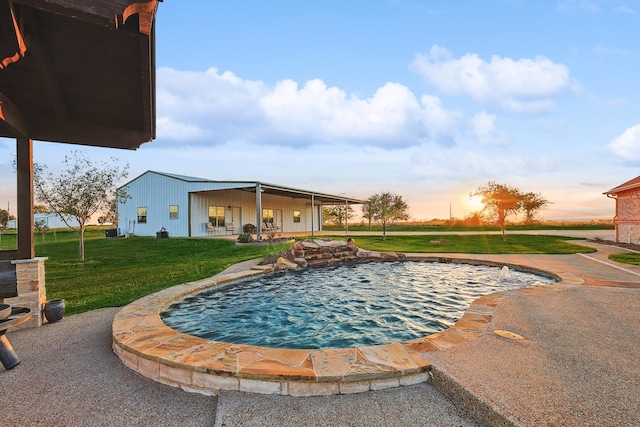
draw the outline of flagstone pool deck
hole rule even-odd
[[[177,419],[184,425],[312,425],[388,426],[395,425],[446,425],[597,426],[640,425],[640,267],[608,261],[607,254],[623,250],[609,246],[580,242],[597,248],[599,252],[582,255],[439,255],[446,258],[482,259],[500,264],[522,265],[551,272],[564,278],[559,285],[509,292],[498,298],[491,297],[474,312],[472,305],[470,324],[462,323],[452,340],[421,340],[418,346],[393,345],[392,353],[406,356],[393,363],[386,359],[388,349],[365,349],[362,364],[349,363],[322,375],[336,383],[351,382],[375,391],[342,395],[302,397],[248,393],[243,391],[265,391],[264,376],[279,372],[282,366],[299,364],[300,378],[311,379],[318,371],[306,362],[311,356],[284,357],[279,352],[243,357],[220,357],[218,367],[239,369],[240,375],[230,382],[238,389],[221,391],[218,396],[203,396],[132,377],[102,342],[99,351],[83,342],[90,337],[77,338],[95,322],[107,323],[115,310],[101,310],[71,317],[37,330],[11,332],[11,341],[24,362],[13,371],[0,371],[0,396],[8,403],[2,413],[9,425],[26,424],[36,416],[53,424],[91,425],[174,425]],[[197,367],[181,370],[181,363],[194,352],[176,345],[182,338],[166,332],[150,336],[155,307],[136,319],[116,314],[112,332],[124,346],[140,343],[139,352],[126,363],[166,383],[189,382],[194,389],[213,379],[205,376],[219,371]],[[162,346],[182,359],[164,367],[141,355]],[[305,395],[317,390],[281,384],[296,379],[285,375],[274,392]],[[397,367],[381,369],[389,378],[369,378],[368,364],[384,366],[395,363]],[[496,329],[517,334],[524,339],[509,339],[495,334]],[[345,381],[345,365],[361,378]],[[232,346],[225,355],[242,355],[244,349]],[[403,376],[412,379],[403,386],[399,382]],[[141,335],[126,331],[141,328]],[[424,377],[427,382],[412,385]],[[364,391],[346,388],[343,392]],[[242,385],[242,378],[253,380]]]
[[[173,287],[140,299],[123,308],[115,317],[113,324],[114,351],[128,367],[153,380],[190,391],[216,395],[225,390],[297,396],[309,396],[356,393],[416,384],[427,382],[432,377],[430,358],[431,352],[450,348],[485,333],[491,322],[495,306],[508,296],[509,292],[496,293],[484,296],[474,301],[455,325],[443,331],[410,341],[354,348],[321,349],[313,350],[270,348],[213,341],[181,333],[165,325],[160,316],[162,311],[187,296],[227,284],[245,278],[274,271],[272,267],[257,265],[257,261],[247,261],[211,278]],[[406,259],[473,263],[477,261],[470,258],[460,259],[448,256],[431,256],[423,254],[411,254]],[[554,274],[561,283],[553,288],[582,283],[575,277],[559,272]],[[499,267],[528,268],[524,266],[481,260],[480,264],[491,264]],[[526,292],[540,292],[550,286],[526,290]]]

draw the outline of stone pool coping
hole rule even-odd
[[[528,292],[522,289],[485,295],[474,301],[455,325],[443,331],[410,341],[379,345],[340,349],[279,349],[212,341],[178,332],[165,325],[159,314],[167,307],[191,294],[224,285],[234,281],[272,271],[270,267],[253,265],[239,271],[228,270],[210,278],[175,286],[137,300],[126,306],[116,314],[112,327],[113,350],[126,366],[152,380],[193,392],[215,395],[224,390],[297,396],[308,396],[355,393],[421,383],[430,380],[431,365],[429,361],[430,352],[449,348],[480,336],[489,329],[495,306],[511,292]],[[582,283],[581,279],[558,272],[545,271],[529,266],[466,258],[411,254],[405,260],[478,264],[501,267],[505,265],[518,270],[553,276],[560,281],[553,286]]]

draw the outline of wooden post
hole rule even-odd
[[[33,143],[31,139],[20,137],[17,140],[17,196],[18,200],[17,204],[18,236],[17,259],[31,259],[35,258],[34,238],[34,219],[33,212],[34,204],[33,181]]]

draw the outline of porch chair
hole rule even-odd
[[[233,234],[235,230],[234,224],[231,221],[230,223],[226,223],[226,230],[227,234]]]
[[[216,232],[216,229],[211,222],[207,222],[206,224],[208,235],[211,236]]]

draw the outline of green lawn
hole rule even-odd
[[[630,252],[626,252],[622,253],[611,254],[608,259],[622,263],[630,264],[635,265],[640,265],[640,253]]]
[[[475,232],[500,231],[500,227],[491,225],[477,226],[451,225],[430,225],[408,224],[395,224],[388,228],[387,231],[408,232],[416,231],[423,232],[435,232],[445,234],[449,232],[474,231]],[[569,223],[566,225],[544,224],[534,224],[524,225],[520,224],[510,225],[506,227],[508,233],[516,233],[521,230],[614,230],[616,226],[612,225],[593,223]],[[366,225],[361,225],[349,224],[349,232],[370,231],[381,232],[382,228],[378,225],[372,225],[371,229]],[[323,231],[344,231],[344,227],[323,225]]]
[[[78,263],[78,240],[74,233],[66,230],[48,233],[43,241],[40,235],[36,236],[36,256],[49,258],[46,262],[46,282],[48,299],[66,299],[66,314],[73,314],[105,307],[122,306],[138,298],[174,285],[213,276],[231,265],[249,259],[266,257],[271,254],[281,252],[291,244],[273,245],[235,245],[233,241],[224,239],[180,238],[160,239],[139,237],[108,239],[104,238],[104,230],[89,229],[86,234],[85,245],[86,263]],[[506,241],[499,235],[488,235],[388,236],[385,241],[379,236],[354,236],[357,246],[370,250],[406,252],[437,252],[486,254],[531,253],[562,254],[593,251],[593,249],[573,244],[565,237],[541,235],[507,235]],[[5,233],[0,244],[0,249],[15,249],[15,233]],[[334,238],[345,240],[346,236],[342,235]]]
[[[571,243],[567,237],[546,235],[507,235],[504,241],[501,235],[493,234],[481,234],[477,235],[427,235],[387,236],[385,241],[379,236],[354,236],[356,245],[365,249],[380,251],[393,251],[415,253],[441,253],[502,254],[519,254],[523,253],[538,254],[565,254],[594,252],[595,249]],[[344,240],[344,236],[336,237]]]

